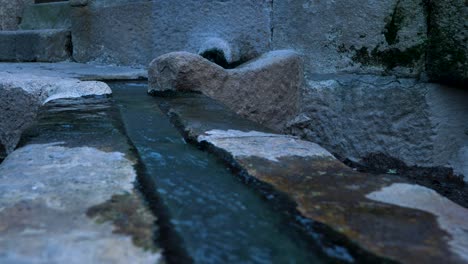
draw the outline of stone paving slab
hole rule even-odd
[[[383,175],[372,175],[356,172],[343,164],[318,145],[289,136],[269,133],[255,125],[249,128],[245,122],[238,124],[239,117],[219,104],[198,94],[192,96],[186,95],[162,99],[161,107],[182,130],[189,141],[196,143],[221,156],[229,164],[244,173],[272,186],[276,190],[287,195],[297,206],[298,212],[306,217],[324,224],[365,250],[378,256],[404,263],[468,263],[467,228],[468,210],[443,197],[434,191],[411,183],[397,176]],[[225,120],[221,126],[219,120]]]
[[[119,112],[112,107],[111,98],[81,98],[56,100],[45,105],[42,109],[36,124],[25,132],[18,149],[9,155],[0,166],[0,263],[158,263],[162,261],[161,250],[154,245],[155,218],[146,207],[134,185],[137,176],[134,166],[137,160],[116,118]]]
[[[147,79],[147,71],[143,69],[128,67],[103,65],[87,64],[68,62],[60,62],[58,63],[0,63],[0,72],[5,72],[15,74],[26,74],[51,77],[72,78],[83,80],[94,80],[98,81],[113,80],[130,80]]]

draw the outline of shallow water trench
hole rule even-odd
[[[120,110],[127,134],[135,146],[154,186],[149,187],[159,196],[168,212],[170,221],[182,240],[181,246],[195,263],[325,263],[330,261],[312,245],[310,235],[300,231],[285,214],[277,211],[260,194],[243,183],[211,154],[206,153],[187,143],[158,107],[158,99],[147,95],[145,83],[110,83],[113,93],[113,97]]]

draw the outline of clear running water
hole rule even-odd
[[[185,142],[180,134],[158,107],[158,99],[146,94],[146,84],[130,83],[109,83],[114,93],[113,97],[120,109],[127,133],[138,151],[145,166],[155,183],[154,189],[168,209],[171,222],[182,239],[183,245],[190,256],[196,263],[322,263],[327,261],[311,247],[310,237],[294,228],[285,215],[274,210],[271,205],[254,190],[243,183],[212,155],[204,152]]]

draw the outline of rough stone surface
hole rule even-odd
[[[7,88],[2,84],[0,84],[0,160],[6,157],[7,154],[12,152],[14,148],[17,144],[22,131],[26,128],[35,120],[40,104],[34,97],[26,91],[18,87],[14,88]]]
[[[71,52],[70,48],[71,44],[70,33],[68,30],[51,29],[44,29],[40,30],[3,31],[0,32],[0,61],[45,62],[53,62],[64,61],[70,58]]]
[[[24,9],[26,5],[33,3],[33,0],[0,0],[0,30],[14,30],[18,29],[18,27],[22,19]]]
[[[22,21],[20,25],[20,29],[26,30],[45,29],[70,29],[71,25],[70,15],[71,9],[69,2],[57,2],[55,3],[50,3],[30,5],[25,8]]]
[[[40,103],[43,104],[52,100],[63,98],[74,98],[92,95],[110,95],[112,92],[108,85],[102,82],[92,81],[81,81],[76,79],[39,76],[27,74],[13,74],[2,72],[0,72],[0,78],[3,89],[9,89],[20,88],[27,92]]]
[[[453,250],[458,254],[466,261],[468,261],[468,234],[467,236],[468,224],[465,219],[468,219],[468,210],[454,203],[430,189],[418,185],[404,184],[399,183],[386,187],[379,191],[374,192],[367,195],[368,198],[374,200],[382,202],[424,211],[431,213],[437,216],[438,222],[442,229],[449,233],[452,237],[449,243]]]
[[[126,80],[147,79],[147,71],[142,69],[126,67],[121,67],[106,65],[101,65],[85,64],[69,62],[61,62],[59,63],[0,63],[0,72],[4,72],[16,74],[27,74],[39,76],[57,77],[66,78],[75,78],[83,81],[90,80],[96,80],[100,81],[111,80]]]
[[[439,0],[437,1],[429,1],[430,9],[430,15],[429,34],[430,40],[428,54],[428,70],[430,78],[436,81],[442,81],[467,87],[468,83],[468,25],[466,21],[468,16],[468,6],[465,0]]]
[[[303,141],[287,135],[272,134],[255,131],[246,132],[235,130],[209,130],[197,138],[198,143],[204,141],[224,149],[229,149],[229,153],[233,155],[234,158],[242,158],[254,156],[273,161],[279,161],[278,159],[282,157],[288,157],[292,156],[303,157],[335,158],[329,152],[312,142]],[[238,144],[240,139],[243,144]]]
[[[7,154],[13,151],[16,146],[23,131],[35,120],[39,107],[43,104],[52,100],[63,98],[73,98],[92,95],[106,95],[111,94],[111,90],[105,83],[99,82],[83,82],[78,80],[61,78],[47,77],[43,77],[25,74],[12,74],[0,72],[0,112],[0,142]]]
[[[457,221],[464,221],[467,210],[444,199],[444,204],[450,205],[450,209],[446,211],[427,210],[423,211],[368,199],[368,195],[396,183],[405,183],[406,181],[396,176],[382,175],[370,175],[356,172],[345,166],[316,144],[295,139],[289,136],[266,133],[256,126],[249,128],[247,123],[240,122],[240,117],[229,118],[232,122],[222,124],[219,120],[226,119],[226,115],[231,116],[230,111],[215,103],[217,107],[207,106],[207,101],[196,94],[191,100],[186,96],[167,98],[161,105],[176,125],[183,130],[184,134],[189,141],[199,144],[219,155],[243,174],[249,175],[286,195],[297,205],[297,211],[304,216],[324,224],[344,236],[356,245],[374,254],[403,263],[466,263],[468,260],[460,248],[468,236],[465,232],[461,232],[460,225],[455,237],[452,229]],[[420,186],[415,186],[413,195],[399,197],[407,204],[415,203],[412,198],[418,198],[417,204],[425,204],[427,209],[434,200],[434,195],[426,196],[427,189]],[[357,263],[365,262],[351,253]],[[451,219],[449,225],[439,220]],[[285,147],[284,142],[290,143]]]
[[[468,146],[467,124],[466,119],[468,115],[468,95],[465,91],[435,84],[417,82],[413,79],[400,79],[393,77],[346,75],[317,75],[312,77],[301,96],[299,115],[289,123],[289,132],[320,144],[330,151],[352,159],[358,160],[372,153],[381,153],[402,160],[409,165],[432,166],[451,166],[457,173],[466,175],[466,165],[468,160],[464,158],[462,149]]]
[[[211,97],[220,101],[238,113],[273,129],[282,130],[287,122],[296,114],[298,97],[303,82],[302,69],[302,59],[296,54],[290,50],[269,52],[256,59],[242,65],[236,68],[227,70],[209,61],[198,55],[185,52],[177,52],[164,55],[156,59],[151,63],[149,71],[149,92],[180,91],[199,91]]]
[[[351,1],[321,1],[299,0],[273,1],[273,29],[272,45],[274,49],[292,48],[304,54],[306,63],[306,74],[317,73],[355,72],[364,73],[389,73],[404,76],[418,76],[424,69],[424,55],[427,29],[424,4],[422,0]]]
[[[114,152],[108,153],[91,148],[67,148],[52,144],[30,145],[16,151],[8,157],[0,167],[0,246],[0,259],[2,263],[25,262],[58,263],[62,262],[75,263],[155,263],[161,260],[161,255],[148,252],[133,245],[130,237],[115,233],[111,224],[98,224],[86,216],[88,208],[104,203],[114,195],[131,192],[136,174],[130,161],[125,158],[123,153]]]
[[[0,167],[0,263],[60,263],[64,262],[77,263],[158,263],[163,260],[160,251],[154,244],[155,220],[134,189],[136,178],[134,166],[137,159],[118,121],[118,110],[113,107],[112,99],[99,97],[63,99],[50,102],[43,106],[36,123],[23,134],[21,142],[21,147],[7,157]]]
[[[119,1],[90,1],[86,6],[78,5],[72,9],[72,28],[74,44],[74,59],[81,63],[90,61],[126,65],[142,65],[146,67],[150,61],[154,58],[173,51],[186,51],[197,53],[212,49],[222,50],[230,61],[247,60],[265,52],[269,49],[270,39],[270,1],[266,0],[256,1],[243,0],[227,1],[197,1],[193,0],[161,1],[138,1],[123,0]]]
[[[225,56],[232,61],[245,60],[251,59],[269,50],[270,46],[271,26],[270,28],[271,0],[252,1],[248,0],[218,1],[175,0],[173,1],[155,1],[154,8],[154,14],[155,20],[153,25],[154,31],[155,57],[174,51],[187,51],[193,53],[199,53],[204,51],[212,38],[222,39],[231,44],[231,56]],[[215,44],[212,48],[218,48]]]
[[[154,58],[153,54],[152,39],[153,34],[152,21],[155,20],[153,14],[153,2],[147,1],[115,1],[112,3],[104,1],[93,1],[86,6],[72,7],[71,17],[72,21],[73,59],[79,62],[90,62],[110,64],[133,65],[146,66]]]

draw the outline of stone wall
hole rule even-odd
[[[302,55],[305,64],[303,94],[299,103],[302,107],[295,120],[284,120],[291,123],[291,132],[323,145],[333,152],[357,159],[362,158],[372,152],[380,152],[412,164],[435,166],[459,163],[458,168],[466,167],[466,127],[464,119],[467,115],[463,102],[468,101],[467,90],[460,89],[455,93],[449,87],[427,83],[433,81],[458,86],[466,85],[467,67],[467,27],[466,22],[467,6],[464,0],[345,0],[341,1],[325,0],[257,0],[204,1],[198,0],[72,0],[72,23],[73,57],[77,62],[90,62],[147,67],[151,60],[168,52],[187,51],[192,53],[218,55],[230,65],[243,62],[271,50],[292,49]],[[352,81],[342,78],[343,74],[353,74]],[[313,120],[303,128],[302,118]]]
[[[454,169],[456,174],[467,176],[468,123],[466,122],[468,115],[468,93],[464,90],[431,83],[423,83],[414,79],[385,76],[344,74],[346,75],[312,75],[300,98],[300,108],[298,116],[290,122],[288,132],[318,143],[334,153],[358,162],[371,154],[381,154],[399,159],[411,166],[441,167],[448,166]]]
[[[0,0],[0,30],[16,30],[21,22],[24,8],[28,4],[32,4],[34,0]]]
[[[273,14],[273,45],[274,49],[283,48],[292,48],[304,54],[307,73],[324,73],[351,72],[381,74],[392,74],[415,77],[420,75],[424,71],[425,43],[427,39],[425,10],[421,0],[351,1],[322,1],[300,0],[274,1]]]
[[[78,62],[94,62],[108,64],[133,65],[146,65],[153,58],[152,47],[152,28],[151,24],[153,20],[152,10],[153,6],[152,2],[146,1],[141,1],[134,3],[136,1],[117,1],[110,3],[98,1],[90,1],[88,4],[83,6],[79,5],[72,8],[72,28],[73,50],[73,58]]]
[[[118,64],[148,66],[149,62],[156,57],[172,51],[186,51],[197,53],[215,49],[223,51],[230,62],[250,59],[263,53],[270,49],[270,19],[271,5],[269,0],[253,1],[247,0],[225,1],[198,1],[194,0],[152,1],[123,0],[117,1],[95,0],[88,1],[86,5],[76,4],[73,10],[73,23],[72,30],[74,42],[74,59],[80,62],[89,62],[114,63]]]
[[[392,0],[378,1],[372,0],[356,1],[352,0],[338,1],[286,0],[279,1],[265,0],[256,1],[240,0],[225,1],[167,0],[117,0],[74,0],[73,33],[76,60],[80,62],[96,62],[146,66],[152,59],[168,52],[181,51],[200,53],[210,49],[222,50],[228,62],[244,61],[273,49],[293,49],[303,54],[305,59],[306,75],[329,73],[348,73],[389,75],[427,79],[458,85],[466,85],[467,69],[467,26],[465,22],[468,8],[464,0]]]

